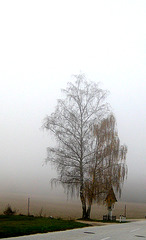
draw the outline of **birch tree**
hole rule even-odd
[[[48,147],[47,152],[47,157],[46,161],[53,163],[57,170],[58,174],[58,178],[52,181],[60,182],[67,191],[71,194],[75,192],[79,194],[82,206],[82,218],[89,218],[90,216],[91,206],[94,201],[99,201],[99,199],[108,188],[108,184],[116,186],[117,190],[121,189],[121,184],[124,180],[125,175],[124,171],[125,167],[124,163],[126,151],[126,147],[120,146],[117,131],[110,131],[111,128],[115,129],[112,122],[116,122],[110,110],[108,105],[105,101],[107,96],[107,91],[100,89],[97,83],[87,81],[84,75],[74,75],[75,80],[74,83],[69,82],[66,89],[62,90],[64,94],[64,99],[59,99],[55,111],[49,116],[47,116],[44,122],[44,128],[49,131],[55,136],[57,144],[53,147]]]

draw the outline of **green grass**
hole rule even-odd
[[[79,223],[72,220],[53,219],[41,217],[25,216],[20,216],[18,215],[14,216],[10,216],[0,215],[0,238],[14,237],[19,236],[32,234],[41,233],[45,233],[55,231],[60,231],[69,229],[78,228],[89,226],[88,224]]]

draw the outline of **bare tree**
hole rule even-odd
[[[43,127],[53,133],[57,142],[57,147],[48,147],[48,155],[46,161],[54,164],[58,172],[58,178],[53,180],[61,183],[66,188],[69,193],[79,193],[82,206],[82,218],[90,218],[90,212],[93,201],[97,201],[100,195],[99,193],[105,191],[105,186],[110,178],[111,184],[115,183],[111,175],[116,169],[115,162],[117,165],[120,158],[120,147],[116,144],[112,146],[116,137],[113,137],[113,141],[108,140],[110,136],[104,132],[109,128],[105,125],[109,123],[109,121],[111,114],[108,105],[105,101],[108,92],[99,88],[98,84],[89,81],[88,83],[84,75],[75,75],[75,83],[68,83],[67,88],[63,90],[66,98],[58,100],[58,103],[55,112],[46,118]],[[107,163],[112,165],[113,168],[107,167]],[[114,146],[117,147],[114,153]],[[87,204],[89,204],[88,210],[87,208]],[[109,124],[111,129],[112,125]],[[109,150],[112,147],[112,151]],[[116,180],[116,174],[115,177],[115,182]]]

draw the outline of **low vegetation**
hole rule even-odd
[[[39,233],[45,233],[55,231],[59,231],[76,228],[80,228],[85,227],[90,225],[87,224],[76,222],[72,220],[66,220],[58,219],[43,217],[39,217],[20,215],[0,215],[0,238],[14,237],[18,236],[34,234]]]
[[[8,204],[8,205],[4,211],[4,213],[3,211],[4,215],[15,215],[16,214],[16,210],[12,210],[11,206]]]

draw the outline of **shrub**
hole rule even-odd
[[[8,204],[8,205],[4,211],[4,213],[3,211],[4,215],[15,215],[16,214],[16,210],[12,210],[11,206]]]

